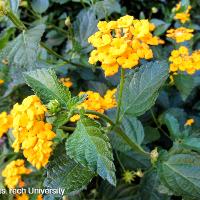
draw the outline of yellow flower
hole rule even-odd
[[[21,194],[23,195],[17,195],[15,196],[15,200],[29,200],[29,196],[25,193]]]
[[[114,107],[116,107],[117,103],[115,97],[116,89],[112,89],[114,90],[108,90],[103,98],[99,93],[91,91],[84,92],[80,92],[79,95],[87,94],[87,99],[76,108],[80,109],[83,108],[86,110],[90,110],[95,111],[100,113],[104,113],[106,109],[107,110],[110,109]],[[74,122],[80,119],[80,116],[77,114],[73,116],[70,119],[71,122]],[[88,114],[88,117],[93,118],[98,118],[98,116],[90,114]]]
[[[174,19],[179,20],[184,24],[186,22],[190,20],[190,13],[189,13],[192,7],[189,5],[187,9],[185,9],[187,10],[183,12],[179,12],[179,10],[181,7],[181,2],[180,2],[176,5],[176,9],[175,9],[177,13],[176,14],[174,18]]]
[[[135,175],[133,171],[125,170],[123,174],[123,175],[122,179],[127,183],[132,183],[130,182],[134,181]]]
[[[134,67],[139,63],[139,59],[142,58],[149,59],[153,57],[153,54],[149,46],[150,45],[158,45],[164,42],[157,37],[154,37],[151,32],[155,29],[155,26],[147,20],[134,20],[133,16],[126,15],[120,18],[116,21],[112,21],[108,22],[104,21],[100,21],[97,26],[99,30],[88,38],[88,42],[92,44],[96,48],[90,53],[89,63],[94,64],[99,61],[103,70],[104,70],[106,76],[111,76],[117,73],[120,65],[123,68],[128,68],[130,69]]]
[[[0,79],[0,84],[1,86],[4,82],[4,80]]]
[[[24,99],[21,105],[15,104],[11,112],[13,120],[13,130],[12,132],[15,138],[15,140],[12,146],[15,152],[19,152],[20,149],[22,149],[24,155],[30,163],[38,169],[45,166],[47,164],[52,151],[52,141],[56,134],[52,130],[52,126],[49,124],[44,122],[45,113],[47,110],[45,106],[43,105],[38,97],[33,95],[28,97]]]
[[[0,113],[0,139],[8,130],[8,129],[12,127],[12,117],[5,112],[1,112],[3,113]]]
[[[43,200],[43,198],[41,194],[37,196],[37,200]]]
[[[21,194],[23,195],[17,195],[15,196],[15,200],[29,200],[30,199],[28,195],[25,193]],[[40,194],[37,196],[37,200],[43,200],[43,198],[41,194]]]
[[[193,118],[190,119],[189,119],[185,122],[185,126],[192,126],[193,123],[194,125],[194,121],[195,122]]]
[[[24,162],[24,160],[20,159],[17,160],[13,161],[8,164],[2,172],[2,176],[5,177],[5,183],[8,188],[14,188],[18,185],[21,180],[21,175],[31,174],[31,170],[25,167]]]
[[[171,29],[167,31],[167,37],[174,39],[177,43],[180,43],[191,39],[193,36],[192,32],[194,31],[193,29],[189,29],[182,27],[175,29]]]
[[[200,69],[200,52],[199,50],[195,51],[190,55],[189,54],[189,50],[186,48],[188,47],[181,46],[178,50],[174,50],[171,52],[171,56],[169,57],[169,61],[171,62],[170,66],[170,70],[173,74],[174,73],[178,71],[184,71],[188,73],[189,74],[193,74],[198,70]]]
[[[71,78],[61,78],[60,80],[66,87],[70,88],[73,84],[70,79]]]
[[[133,21],[134,17],[132,16],[127,15],[125,16],[124,16],[118,19],[117,22],[118,28],[126,28],[132,25],[133,23]]]

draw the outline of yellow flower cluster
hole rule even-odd
[[[43,105],[38,97],[33,95],[28,97],[24,99],[21,105],[15,104],[11,112],[13,120],[13,133],[15,140],[12,146],[13,146],[15,152],[19,152],[20,148],[23,150],[24,155],[30,163],[38,169],[45,166],[48,162],[50,155],[52,151],[52,140],[55,136],[55,134],[52,130],[51,124],[43,122],[45,115],[46,109],[44,105]]]
[[[194,121],[195,122],[193,118],[191,118],[187,120],[184,125],[187,126],[192,126],[193,123],[194,125]]]
[[[147,20],[139,20],[135,19],[135,21],[133,16],[126,15],[126,16],[120,18],[116,21],[112,21],[108,22],[104,21],[100,21],[97,26],[98,26],[99,31],[94,34],[88,38],[88,42],[92,44],[96,49],[91,52],[89,60],[89,64],[94,64],[99,61],[101,62],[101,67],[105,72],[105,76],[112,76],[118,72],[119,66],[130,69],[137,65],[140,58],[149,59],[153,57],[153,53],[149,45],[157,45],[164,42],[157,37],[154,37],[151,33],[156,27]]]
[[[0,84],[1,86],[4,82],[4,80],[0,79]]]
[[[174,39],[177,43],[179,43],[189,40],[193,37],[193,34],[192,34],[194,30],[192,29],[188,29],[184,27],[182,27],[175,29],[171,29],[167,31],[167,37]]]
[[[73,84],[70,79],[71,78],[61,78],[60,80],[66,87],[70,88]]]
[[[87,99],[81,104],[76,108],[80,109],[83,108],[87,110],[89,110],[96,111],[100,113],[104,113],[104,111],[110,109],[114,107],[116,107],[117,103],[115,97],[116,89],[112,89],[114,90],[108,90],[104,96],[103,98],[99,93],[91,91],[84,92],[80,92],[79,95],[87,94]],[[70,121],[74,122],[80,119],[80,116],[77,114],[70,118]],[[87,115],[91,118],[97,118],[99,117],[91,114]]]
[[[190,55],[189,56],[189,51],[186,46],[181,46],[178,50],[174,50],[171,52],[171,56],[169,58],[170,63],[171,61],[170,67],[170,71],[174,73],[178,71],[185,71],[189,74],[193,74],[198,70],[200,69],[200,50],[195,51]]]
[[[14,188],[18,185],[21,180],[21,176],[26,174],[30,174],[31,172],[31,170],[25,167],[24,162],[24,160],[20,159],[13,161],[8,164],[2,172],[2,176],[5,177],[5,183],[8,188]]]
[[[25,193],[21,194],[23,195],[17,195],[15,196],[15,200],[29,200],[30,199],[28,195]],[[38,195],[36,200],[43,200],[43,198],[41,194],[39,195]]]
[[[3,113],[0,113],[0,138],[2,137],[4,133],[6,133],[11,126],[12,126],[12,117],[5,112],[1,112]]]
[[[187,9],[185,9],[187,10],[183,12],[179,12],[179,11],[181,7],[181,2],[179,2],[176,6],[175,12],[176,11],[177,12],[174,18],[174,19],[179,20],[184,24],[186,22],[190,20],[190,13],[189,13],[192,7],[189,5]]]

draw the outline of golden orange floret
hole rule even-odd
[[[192,126],[193,123],[194,125],[194,121],[195,122],[193,118],[190,119],[189,119],[185,122],[185,126]]]
[[[4,80],[0,79],[0,84],[1,86],[4,82]]]
[[[160,40],[158,37],[154,37],[151,32],[155,29],[155,25],[151,23],[147,20],[138,20],[131,16],[127,15],[120,18],[116,21],[112,21],[108,22],[104,21],[100,21],[97,26],[98,27],[98,31],[88,38],[88,42],[92,44],[96,48],[90,53],[89,63],[94,64],[99,61],[101,64],[101,66],[105,73],[105,76],[111,76],[117,73],[120,66],[126,69],[126,68],[130,69],[134,67],[139,63],[139,59],[142,58],[149,59],[153,57],[153,54],[151,50],[149,45],[156,45],[161,44],[165,41]]]
[[[17,195],[15,196],[15,200],[29,200],[29,196],[25,193],[21,194],[23,195]]]
[[[169,57],[170,65],[170,71],[173,73],[180,71],[184,71],[188,73],[189,74],[193,74],[198,70],[200,69],[200,50],[194,51],[190,56],[188,48],[184,46],[181,46],[178,50],[174,50],[171,52],[171,56]]]
[[[28,195],[25,193],[21,194],[23,195],[17,195],[15,196],[15,200],[29,200],[30,199]],[[37,200],[43,200],[43,198],[41,194],[40,194],[37,196]]]
[[[9,188],[14,188],[18,185],[21,180],[21,176],[24,175],[30,174],[31,172],[31,170],[25,167],[25,163],[24,160],[20,159],[13,161],[8,164],[2,172],[2,175],[5,179],[5,185]]]
[[[184,24],[186,22],[190,20],[190,13],[189,13],[192,7],[191,8],[190,4],[184,12],[179,12],[179,11],[181,7],[181,2],[179,2],[176,6],[176,10],[175,8],[176,13],[174,17],[174,19],[179,20]]]
[[[116,88],[112,90],[107,90],[106,94],[104,96],[104,106],[103,104],[104,110],[107,110],[113,108],[117,106],[117,103],[115,95],[116,95],[117,90]]]
[[[12,127],[12,117],[5,112],[1,112],[3,113],[0,113],[0,139],[8,130],[8,129]]]
[[[63,84],[64,85],[69,88],[73,85],[73,84],[70,79],[71,78],[61,78],[60,80]]]
[[[87,99],[76,108],[80,109],[83,108],[86,110],[90,110],[95,111],[100,113],[104,113],[106,109],[107,110],[116,107],[117,103],[115,97],[116,89],[112,89],[114,90],[108,90],[104,96],[103,98],[98,92],[89,91],[85,92],[80,92],[79,95],[87,94]],[[80,119],[80,116],[77,114],[73,116],[70,119],[71,122],[74,122]],[[93,118],[98,118],[98,116],[90,114],[88,114],[88,117]]]
[[[192,34],[194,30],[192,29],[188,29],[184,27],[182,27],[175,29],[171,29],[167,31],[167,37],[171,38],[177,42],[178,43],[179,43],[189,40],[193,37],[193,34]]]
[[[45,113],[47,108],[43,105],[38,97],[33,95],[28,97],[24,99],[21,105],[15,104],[11,112],[13,120],[13,130],[12,132],[15,138],[15,140],[12,146],[15,152],[19,152],[22,148],[24,155],[30,163],[38,169],[45,166],[47,164],[52,151],[52,146],[53,142],[52,141],[56,134],[52,130],[51,124],[44,122]]]

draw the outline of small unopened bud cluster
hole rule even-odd
[[[4,0],[0,0],[0,17],[6,15],[7,13],[6,5],[6,1]]]

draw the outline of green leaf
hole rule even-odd
[[[184,101],[185,101],[190,94],[191,94],[192,90],[196,87],[196,83],[194,78],[193,77],[193,76],[186,74],[178,74],[174,76],[174,79],[175,85],[179,91],[181,96]]]
[[[78,15],[76,19],[76,20],[73,25],[74,26],[74,30],[75,36],[74,34],[75,39],[82,48],[82,51],[86,53],[90,52],[92,49],[92,48],[90,44],[89,46],[88,39],[91,35],[97,31],[97,25],[98,21],[95,14],[94,10],[90,9],[83,9]]]
[[[3,31],[2,32],[0,35],[0,49],[3,49],[5,47],[9,40],[10,36],[14,33],[14,29],[13,28],[9,28]]]
[[[31,2],[32,8],[33,8],[35,12],[42,13],[46,11],[48,9],[49,5],[49,0],[32,0]]]
[[[146,173],[145,174],[141,181],[140,186],[140,191],[141,199],[144,200],[169,200],[170,198],[169,196],[162,194],[158,192],[158,188],[160,184],[160,180],[158,175],[156,171],[157,170],[151,170]]]
[[[152,19],[151,22],[152,23],[156,26],[156,28],[154,32],[154,35],[159,36],[163,34],[169,27],[171,24],[170,23],[166,23],[165,21],[158,19]]]
[[[149,127],[151,126],[146,126],[145,128],[144,126],[145,137],[143,143],[146,144],[153,142],[159,139],[160,138],[160,134],[157,128]]]
[[[151,165],[150,158],[146,156],[141,156],[141,154],[134,152],[131,150],[127,152],[119,152],[119,158],[123,165],[126,169],[135,170],[140,169],[138,168],[142,169],[146,169],[150,167]]]
[[[144,138],[144,130],[142,125],[141,122],[134,117],[125,116],[122,121],[121,127],[122,129],[129,138],[136,146],[140,146]],[[112,143],[113,148],[122,152],[126,152],[132,149],[131,148],[131,147],[126,144],[123,139],[119,137],[116,133],[112,133],[110,138]]]
[[[71,0],[51,0],[51,1],[56,3],[63,4],[69,2]]]
[[[186,138],[182,141],[181,145],[186,148],[189,149],[194,150],[200,152],[200,138],[188,138],[190,137]]]
[[[158,171],[161,182],[168,188],[172,191],[173,191],[175,195],[189,197],[195,200],[200,198],[200,156],[196,154],[180,154],[172,155],[166,160],[161,162],[158,166]]]
[[[92,6],[91,7],[92,10],[94,10],[97,16],[98,20],[105,18],[109,16],[113,13],[115,12],[117,13],[121,13],[121,7],[118,1],[114,0],[102,0],[104,1],[99,1],[97,2]]]
[[[100,186],[99,192],[101,196],[99,197],[102,197],[97,199],[99,200],[133,200],[142,200],[138,198],[136,198],[137,188],[137,186],[133,184],[128,184],[121,181],[119,181],[116,187],[114,187],[111,185],[105,182],[102,182],[102,184]]]
[[[49,163],[47,167],[46,177],[44,182],[44,186],[48,188],[53,189],[58,188],[65,189],[65,194],[75,193],[80,191],[80,190],[84,189],[94,176],[95,174],[88,169],[89,168],[84,167],[68,157],[66,154],[65,147],[64,149],[64,144],[59,144],[54,153],[53,157]]]
[[[54,125],[55,129],[57,129],[69,121],[70,115],[69,117],[69,112],[67,111],[60,111],[56,116],[56,118],[53,122],[53,127]]]
[[[160,121],[166,125],[169,131],[171,136],[173,139],[177,139],[181,137],[182,134],[181,133],[179,123],[177,119],[172,115],[168,113],[165,113],[161,116]]]
[[[39,25],[29,30],[25,31],[12,41],[0,52],[0,60],[6,59],[8,61],[10,69],[10,76],[11,76],[13,80],[13,84],[19,84],[24,82],[23,78],[22,73],[25,72],[37,69],[38,67],[36,62],[37,60],[37,55],[39,47],[39,43],[45,29],[45,25]]]
[[[177,11],[180,12],[185,12],[190,4],[190,0],[181,0],[181,8]]]
[[[68,102],[71,98],[71,94],[68,88],[64,86],[61,82],[58,81],[55,71],[52,69],[42,69],[40,70],[33,71],[25,73],[24,72],[24,77],[27,84],[33,89],[36,94],[44,103],[48,103],[51,100],[56,100],[62,105],[66,106]]]
[[[143,114],[153,106],[158,96],[159,92],[159,90],[164,83],[168,76],[168,67],[167,63],[163,61],[159,62],[160,61],[156,61],[154,62],[149,62],[141,66],[138,71],[135,70],[131,73],[128,76],[125,80],[124,90],[123,91],[122,108],[123,114],[128,114],[132,116],[139,116]]]
[[[113,161],[113,156],[111,146],[109,140],[109,139],[106,134],[102,131],[101,132],[101,127],[98,123],[91,119],[87,118],[82,118],[84,119],[79,120],[77,124],[77,127],[75,131],[69,138],[66,142],[66,151],[69,156],[84,166],[88,167],[92,170],[96,172],[103,178],[108,180],[111,184],[116,185],[115,168]]]

